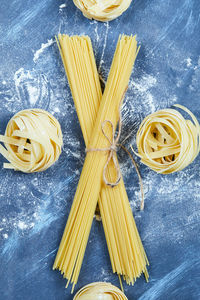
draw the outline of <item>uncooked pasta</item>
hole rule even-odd
[[[125,295],[120,289],[113,285],[109,283],[103,282],[96,282],[87,285],[80,290],[78,292],[74,297],[73,300],[128,300],[128,299]]]
[[[4,164],[4,167],[28,173],[33,172],[40,172],[45,170],[51,166],[59,157],[61,153],[62,144],[63,144],[61,128],[59,123],[56,118],[46,111],[41,109],[28,109],[19,112],[12,117],[8,123],[6,128],[5,135],[0,135],[0,141],[4,143],[5,148],[0,144],[0,153],[10,162]]]
[[[188,166],[197,156],[200,150],[199,135],[200,137],[200,126],[195,116],[185,107],[177,104],[176,107],[181,109],[187,113],[190,116],[191,120],[186,120],[179,111],[175,109],[164,109],[148,115],[142,122],[138,131],[136,141],[139,155],[142,163],[143,163],[156,172],[166,174],[176,172],[181,170]]]
[[[132,0],[73,0],[75,5],[81,10],[84,16],[90,19],[95,19],[99,21],[110,21],[120,16],[123,12],[127,10],[130,5]]]
[[[58,268],[68,281],[76,284],[80,270],[97,202],[98,201],[112,266],[113,272],[123,276],[129,285],[133,283],[143,272],[148,280],[148,275],[146,267],[148,263],[144,249],[134,220],[124,184],[123,178],[116,187],[110,188],[103,182],[102,177],[103,168],[107,159],[107,153],[92,152],[87,155],[89,161],[93,155],[92,164],[89,168],[79,184],[79,192],[75,197],[72,208],[54,264],[54,269]],[[90,39],[86,37],[59,35],[59,47],[72,93],[86,145],[89,148],[93,147],[92,136],[93,130],[95,130],[95,137],[99,137],[105,144],[106,140],[101,131],[101,123],[106,119],[112,120],[116,126],[119,115],[118,106],[127,87],[128,81],[134,61],[138,51],[135,37],[122,36],[119,40],[103,98],[91,43]],[[108,169],[108,176],[111,180],[115,175],[115,168],[111,162]],[[97,117],[100,109],[107,113],[111,114],[111,116],[102,116],[97,124]],[[106,101],[106,105],[101,108],[102,101]],[[102,159],[101,166],[97,165]],[[111,129],[107,127],[109,135]],[[93,129],[96,123],[98,128]]]

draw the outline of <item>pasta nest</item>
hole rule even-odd
[[[38,172],[46,170],[48,168],[59,158],[63,142],[61,128],[59,123],[56,118],[46,111],[39,109],[28,109],[19,112],[12,117],[8,123],[6,128],[5,135],[0,135],[0,141],[4,142],[5,148],[0,144],[0,153],[10,162],[4,164],[4,167],[13,169],[28,173],[33,172]]]
[[[110,21],[116,18],[122,14],[123,12],[127,10],[130,5],[132,0],[73,0],[74,4],[81,10],[84,16],[90,19],[95,19],[99,21]]]
[[[92,283],[84,287],[74,296],[73,300],[119,300],[128,300],[128,299],[122,291],[116,287],[109,283],[103,282],[95,282],[97,283]]]
[[[147,116],[141,124],[137,133],[136,141],[138,150],[138,155],[143,163],[158,173],[167,174],[182,170],[194,160],[198,154],[200,149],[199,141],[200,131],[200,127],[198,122],[194,115],[185,107],[177,104],[176,106],[189,114],[192,120],[186,120],[182,115],[182,114],[175,109],[167,109],[158,111]]]

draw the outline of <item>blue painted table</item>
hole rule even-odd
[[[92,39],[98,68],[103,78],[107,77],[119,33],[137,34],[141,48],[130,83],[123,111],[123,126],[122,141],[128,133],[132,134],[127,144],[132,143],[135,147],[135,135],[140,122],[144,116],[158,109],[170,107],[175,103],[186,105],[200,119],[200,108],[199,104],[200,94],[200,45],[199,41],[200,25],[200,0],[175,0],[171,1],[151,0],[135,0],[125,14],[116,20],[109,23],[101,23],[84,18],[71,1],[56,0],[10,1],[1,0],[0,17],[0,98],[1,102],[0,119],[0,132],[4,132],[7,122],[13,114],[25,108],[38,107],[50,111],[61,123],[64,139],[64,148],[59,160],[55,165],[45,172],[36,174],[26,174],[2,169],[3,158],[0,159],[0,300],[72,299],[70,291],[65,289],[66,282],[57,271],[52,271],[52,266],[69,212],[84,160],[84,144],[69,88],[54,37],[57,33],[78,34],[88,34]],[[184,171],[171,175],[158,175],[139,163],[145,187],[145,212],[139,212],[139,186],[137,177],[129,159],[120,153],[120,162],[131,204],[138,228],[150,261],[150,280],[148,285],[142,276],[133,287],[124,287],[129,300],[165,300],[178,299],[185,300],[200,299],[200,253],[199,230],[200,212],[199,208],[200,198],[200,156]],[[119,285],[117,276],[112,273],[103,231],[101,223],[94,220],[84,260],[76,290],[90,282],[104,280]]]

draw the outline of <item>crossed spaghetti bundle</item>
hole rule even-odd
[[[122,178],[117,186],[113,188],[106,185],[102,178],[103,170],[107,160],[108,154],[105,152],[93,152],[87,152],[84,165],[71,210],[53,267],[55,269],[59,269],[63,275],[68,280],[67,287],[70,281],[74,286],[77,283],[89,235],[96,207],[98,202],[108,248],[113,272],[124,278],[128,284],[132,284],[143,272],[148,280],[147,265],[148,261],[136,226],[128,199],[124,183]],[[76,108],[86,147],[90,149],[106,148],[110,146],[102,131],[101,124],[108,119],[113,125],[115,130],[119,116],[119,106],[123,97],[124,93],[127,88],[129,79],[138,51],[136,37],[122,36],[119,39],[105,89],[103,96],[101,89],[99,77],[96,66],[91,42],[89,37],[85,37],[60,35],[58,44]],[[107,167],[107,178],[112,182],[116,177],[116,169],[112,160]],[[106,135],[112,137],[112,130],[110,126],[105,126]],[[115,157],[117,161],[116,152]]]

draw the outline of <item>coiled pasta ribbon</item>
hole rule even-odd
[[[176,172],[181,170],[188,166],[196,157],[200,150],[199,135],[200,137],[200,126],[195,116],[185,107],[177,104],[175,106],[188,113],[192,120],[186,120],[182,115],[182,114],[175,109],[167,109],[158,111],[149,115],[143,120],[137,133],[136,144],[137,142],[138,153],[142,163],[143,163],[158,173],[166,174]]]
[[[17,170],[28,173],[33,172],[39,172],[47,169],[59,158],[63,142],[62,138],[62,134],[59,122],[49,113],[41,109],[28,109],[19,112],[12,117],[8,123],[6,128],[5,135],[0,135],[0,141],[4,143],[5,148],[0,144],[0,153],[10,162],[4,164],[4,167]]]
[[[88,285],[84,287],[74,296],[73,300],[129,300],[121,290],[114,286],[109,283],[103,282],[97,282]]]
[[[84,16],[90,19],[95,19],[99,21],[110,21],[120,16],[123,12],[127,10],[131,3],[131,0],[73,0],[74,4],[81,10]]]

